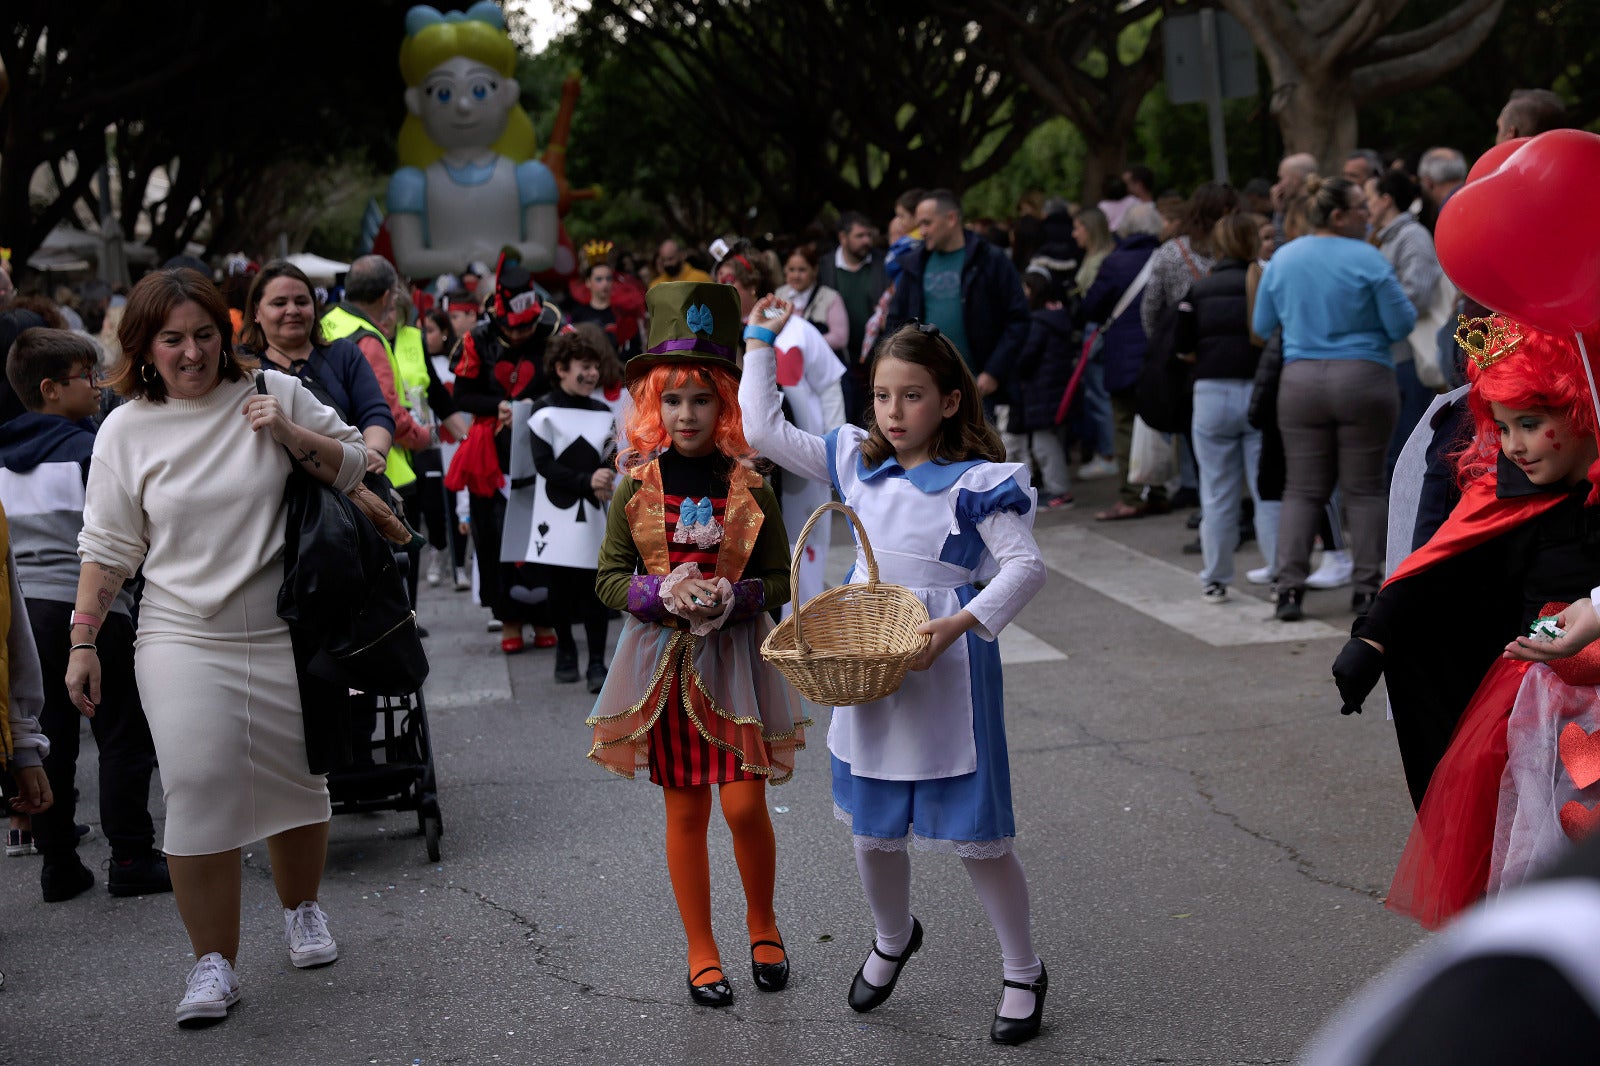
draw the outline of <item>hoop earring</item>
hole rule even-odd
[[[230,352],[224,349],[220,353],[219,365],[222,370],[228,369],[230,362]]]
[[[153,385],[156,379],[153,364],[145,361],[141,366],[139,373],[140,378],[148,385]]]

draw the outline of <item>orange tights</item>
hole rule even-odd
[[[707,968],[721,969],[720,955],[712,932],[710,874],[707,838],[712,802],[711,785],[663,789],[666,811],[666,855],[669,874],[688,943],[689,972],[692,976]],[[734,852],[747,903],[747,925],[750,941],[780,941],[773,904],[776,859],[774,835],[765,802],[765,780],[731,782],[720,786],[722,810],[732,835]],[[785,957],[780,950],[765,946],[755,949],[757,962],[776,963]],[[699,983],[715,979],[707,974]]]

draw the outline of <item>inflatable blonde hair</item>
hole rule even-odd
[[[444,14],[426,4],[413,7],[406,14],[407,35],[400,48],[400,68],[408,89],[420,86],[430,72],[450,58],[461,56],[485,65],[506,78],[514,78],[518,51],[504,28],[504,18],[499,5],[490,0],[480,0],[465,11]],[[443,156],[443,150],[429,137],[417,115],[407,113],[398,136],[399,165],[425,168]],[[492,146],[497,153],[519,163],[534,158],[537,140],[531,119],[520,103],[509,114],[505,130]]]

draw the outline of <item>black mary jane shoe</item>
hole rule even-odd
[[[717,1008],[731,1006],[734,1000],[732,988],[719,966],[710,966],[686,978],[691,997],[698,1005]],[[717,980],[703,984],[697,984],[696,980],[713,971],[719,975]]]
[[[919,922],[913,917],[913,932],[907,945],[899,956],[889,955],[878,949],[875,938],[870,951],[896,966],[888,982],[881,986],[873,985],[865,979],[864,972],[865,964],[857,971],[848,994],[849,1007],[858,1012],[869,1012],[884,1003],[892,994],[905,963],[923,944],[923,931]]]
[[[751,943],[751,962],[752,976],[757,989],[763,992],[778,992],[786,987],[790,974],[790,967],[785,948],[781,941],[777,942],[762,940]],[[754,953],[758,946],[770,946],[785,952],[785,958],[775,963],[763,963],[756,960]]]
[[[1038,980],[1032,983],[1003,980],[1003,986],[1035,993],[1035,1007],[1027,1018],[1009,1018],[1001,1016],[997,1009],[991,1028],[991,1040],[997,1044],[1016,1045],[1029,1041],[1040,1033],[1044,1001],[1048,986],[1048,976],[1041,961],[1041,970]]]

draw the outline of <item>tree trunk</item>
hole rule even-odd
[[[1106,178],[1122,175],[1126,157],[1126,140],[1119,139],[1089,144],[1082,181],[1080,202],[1082,206],[1093,206],[1103,198],[1103,184]]]
[[[1306,152],[1316,157],[1322,174],[1337,174],[1345,158],[1357,148],[1357,110],[1348,79],[1330,79],[1302,81],[1275,95],[1272,107],[1283,137],[1285,154]]]

